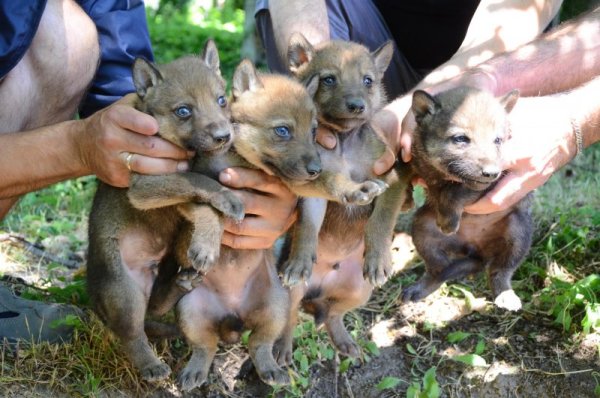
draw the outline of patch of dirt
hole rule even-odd
[[[376,291],[367,306],[355,314],[363,320],[363,329],[358,334],[377,343],[380,354],[343,372],[339,372],[339,359],[312,364],[310,371],[310,384],[304,396],[308,398],[337,397],[404,397],[411,383],[421,384],[424,373],[432,367],[436,367],[436,378],[443,397],[574,397],[594,397],[594,390],[600,380],[600,335],[592,334],[585,337],[569,336],[561,331],[546,314],[537,312],[526,302],[523,310],[513,313],[495,308],[484,296],[487,292],[472,289],[478,297],[468,300],[448,294],[448,288],[442,289],[418,303],[400,304],[394,292],[400,292],[403,281],[415,279],[417,272],[411,270],[392,280],[383,288]],[[174,379],[157,385],[140,382],[137,392],[114,386],[100,388],[98,396],[121,397],[139,396],[140,390],[147,397],[270,397],[273,389],[259,381],[249,365],[248,356],[241,344],[222,349],[215,359],[207,384],[189,393],[183,393],[175,386]],[[59,392],[29,380],[10,380],[3,364],[1,395],[9,397],[28,396],[66,396]],[[159,351],[168,352],[165,358],[176,374],[187,363],[187,348],[175,347],[173,342],[158,344]],[[413,256],[405,236],[396,241],[395,260],[399,269],[404,269]],[[481,340],[485,344],[480,353],[486,364],[476,367],[452,360],[453,356],[474,353]],[[375,387],[385,377],[393,377],[401,380],[394,388],[381,391]],[[466,338],[452,344],[448,338],[453,332],[463,332]],[[31,284],[37,282],[28,276],[32,270],[18,270],[17,274]],[[57,367],[55,377],[61,378],[61,369]]]

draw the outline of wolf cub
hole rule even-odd
[[[384,176],[375,176],[372,170],[375,162],[385,152],[385,144],[371,123],[371,118],[385,103],[385,95],[381,80],[392,56],[393,47],[390,41],[372,53],[365,47],[356,43],[330,40],[314,48],[301,34],[295,33],[290,39],[288,50],[289,67],[293,75],[302,82],[317,77],[319,84],[315,99],[318,112],[319,123],[333,130],[337,138],[337,146],[331,150],[319,147],[323,170],[322,177],[327,171],[330,181],[372,184],[374,189],[365,188],[366,200],[352,203],[336,200],[325,201],[312,198],[303,198],[305,209],[312,217],[302,217],[294,227],[288,240],[289,250],[279,260],[285,283],[292,285],[289,321],[284,334],[275,347],[278,363],[290,363],[292,350],[292,334],[300,305],[315,317],[315,323],[324,324],[335,347],[344,355],[359,356],[359,348],[343,325],[343,318],[346,312],[365,303],[370,296],[373,286],[384,282],[391,269],[390,249],[394,223],[388,221],[397,217],[401,198],[405,193],[405,185],[394,170]],[[343,261],[350,257],[361,257],[364,249],[366,261]],[[304,278],[306,285],[296,283]]]
[[[463,208],[477,200],[491,190],[502,175],[501,162],[502,144],[509,136],[507,116],[518,99],[518,91],[514,90],[498,100],[486,92],[467,87],[458,87],[434,96],[419,90],[414,93],[412,108],[418,125],[414,135],[412,169],[427,183],[427,195],[425,204],[418,210],[413,221],[412,233],[416,249],[427,265],[425,275],[416,283],[404,290],[402,297],[404,301],[419,300],[434,292],[445,280],[458,279],[487,268],[490,286],[497,306],[515,311],[521,308],[521,302],[510,286],[512,275],[530,248],[532,233],[531,200],[530,195],[504,211],[486,215],[463,214]]]
[[[197,173],[188,172],[159,176],[132,174],[130,187],[123,189],[100,183],[94,199],[89,222],[89,248],[87,270],[87,285],[94,308],[100,317],[120,340],[127,355],[146,381],[165,379],[170,373],[170,368],[155,355],[144,331],[144,320],[157,272],[164,267],[171,268],[175,261],[172,245],[176,233],[184,221],[183,215],[190,215],[195,202],[207,202],[226,216],[241,220],[244,214],[242,202],[230,191],[211,178]],[[159,125],[158,135],[184,148],[197,151],[201,156],[227,151],[231,143],[233,131],[230,121],[230,112],[225,96],[225,81],[220,77],[218,53],[214,42],[208,40],[201,56],[188,56],[158,67],[142,59],[137,59],[133,66],[133,79],[138,97],[136,108],[155,117]],[[200,258],[191,250],[188,261],[201,267],[206,265],[206,258]],[[192,228],[195,241],[204,242],[196,234],[196,229]],[[195,223],[201,220],[189,219]]]
[[[222,246],[216,265],[199,278],[192,277],[189,293],[179,296],[167,295],[167,300],[177,301],[178,323],[193,351],[191,358],[177,378],[182,390],[190,390],[205,383],[219,340],[231,343],[236,341],[244,329],[252,330],[248,343],[249,353],[259,377],[267,384],[289,384],[288,373],[279,367],[273,356],[273,345],[286,326],[289,309],[289,293],[280,282],[275,265],[272,249],[258,250],[237,250]],[[196,158],[192,170],[214,177],[226,167],[239,166],[257,168],[269,174],[278,176],[292,189],[312,184],[321,172],[321,163],[315,139],[317,113],[312,99],[318,83],[316,79],[309,81],[306,88],[292,79],[281,75],[258,74],[251,62],[245,60],[237,67],[233,79],[231,111],[235,132],[234,146],[229,152]],[[222,221],[212,206],[203,205],[203,229],[205,235],[223,232]],[[189,258],[185,254],[190,241],[191,232],[188,226],[177,237],[178,257],[184,266],[189,268]],[[189,273],[179,272],[171,283],[173,289],[185,285],[189,278]]]

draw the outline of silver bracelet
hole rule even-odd
[[[576,145],[576,156],[579,156],[583,151],[583,139],[582,135],[581,128],[578,122],[575,118],[571,118],[571,123],[573,131],[575,135]]]

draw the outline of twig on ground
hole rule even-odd
[[[26,240],[23,236],[14,234],[4,233],[6,234],[0,234],[0,242],[7,242],[12,245],[20,247],[37,257],[42,261],[47,263],[51,262],[60,264],[70,269],[79,269],[82,263],[67,259],[63,259],[49,253],[40,248],[36,245]]]

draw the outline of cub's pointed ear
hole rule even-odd
[[[504,107],[507,113],[510,113],[514,107],[520,95],[520,93],[518,89],[514,89],[503,96],[500,100],[501,105]]]
[[[413,93],[412,102],[412,110],[414,114],[417,121],[418,122],[427,115],[433,115],[441,109],[441,106],[437,100],[432,96],[426,92],[422,90],[417,90]]]
[[[312,76],[311,76],[305,84],[306,87],[309,94],[312,98],[314,98],[316,94],[319,87],[319,76],[320,75],[316,74]]]
[[[263,87],[256,70],[254,66],[250,60],[246,59],[239,64],[234,73],[232,87],[232,94],[235,101],[238,98],[246,91],[254,91]]]
[[[313,46],[309,42],[300,32],[294,32],[291,36],[289,42],[287,54],[288,60],[288,68],[292,74],[297,75],[299,67],[311,61],[314,56],[315,51]]]
[[[380,80],[387,69],[391,61],[393,54],[394,48],[393,41],[389,40],[373,52],[371,54],[374,59],[376,68],[379,74]]]
[[[206,65],[212,70],[220,76],[221,75],[220,68],[220,61],[218,51],[215,43],[212,39],[208,39],[206,43],[201,56]]]
[[[163,80],[162,76],[157,67],[146,59],[139,57],[135,59],[132,69],[133,82],[137,93],[140,98],[144,98],[149,88],[157,85],[161,81]]]

